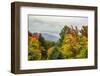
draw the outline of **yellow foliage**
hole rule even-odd
[[[62,45],[62,47],[60,48],[62,55],[63,53],[64,58],[68,58],[72,56],[73,54],[73,52],[71,50],[72,48],[70,44],[66,44]]]
[[[71,43],[69,44],[74,43],[77,41],[77,37],[70,34],[68,34],[64,36],[64,38],[63,42],[66,43]]]
[[[29,37],[28,40],[28,49],[29,53],[30,53],[33,55],[34,59],[39,60],[40,60],[42,56],[40,47],[40,43],[39,40],[35,39],[34,38],[34,41],[32,37]],[[31,56],[29,56],[29,59],[33,57]]]
[[[55,47],[50,47],[52,48],[49,48],[47,53],[48,55],[48,59],[50,57],[53,52]]]

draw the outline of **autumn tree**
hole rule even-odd
[[[75,25],[75,27],[71,26],[72,27],[65,26],[64,27],[61,31],[60,36],[60,47],[59,45],[60,49],[61,53],[62,53],[64,58],[83,58],[87,57],[87,27],[83,26],[83,27],[79,32],[78,29]]]

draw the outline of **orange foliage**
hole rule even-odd
[[[39,40],[34,36],[33,35],[31,40],[34,41],[32,42]]]

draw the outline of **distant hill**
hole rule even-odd
[[[41,33],[43,37],[47,40],[48,40],[52,41],[57,42],[57,40],[60,38],[56,36],[49,33]]]

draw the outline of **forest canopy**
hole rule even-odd
[[[70,27],[66,25],[65,25],[59,34],[60,37],[58,41],[56,42],[46,39],[42,34],[42,33],[35,32],[35,33],[28,32],[28,60],[47,60],[62,59],[78,59],[87,58],[88,56],[88,26],[82,26],[81,29],[77,29],[79,28],[76,26],[70,26]]]

